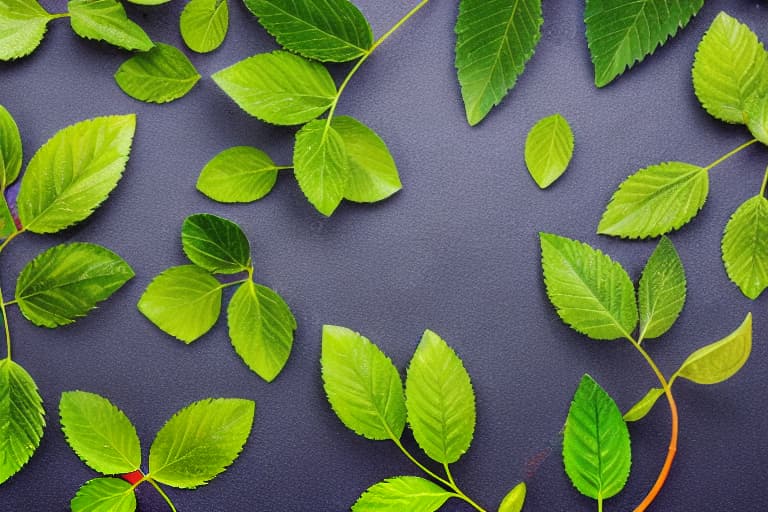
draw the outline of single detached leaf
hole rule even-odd
[[[760,195],[748,200],[739,207],[733,215],[726,226],[722,241],[722,256],[728,276],[740,289],[744,295],[751,299],[756,299],[768,285],[768,199]]]
[[[147,51],[153,47],[153,43],[143,29],[128,18],[122,4],[116,0],[69,0],[68,7],[72,28],[79,36],[89,39],[104,41],[115,46],[129,50]]]
[[[115,75],[115,79],[120,88],[128,95],[137,100],[154,103],[164,103],[176,100],[186,95],[200,79],[200,75],[185,54],[178,49],[170,45],[159,43],[147,52],[138,54],[125,61],[118,69]]]
[[[241,61],[212,75],[213,81],[247,113],[269,123],[279,125],[298,125],[313,120],[327,110],[333,102],[337,93],[336,87],[330,74],[324,66],[284,51],[259,54]]]
[[[762,44],[754,33],[745,25],[722,11],[715,19],[699,44],[695,57],[692,73],[694,90],[699,100],[708,113],[718,119],[731,123],[745,123],[746,102],[754,94],[761,94],[768,89],[768,58]]]
[[[521,512],[524,504],[527,490],[525,482],[521,482],[512,489],[503,499],[498,509],[498,512]]]
[[[469,449],[473,436],[476,418],[474,391],[470,379],[460,359],[450,347],[434,332],[426,330],[408,368],[406,383],[406,405],[408,413],[408,420],[417,443],[429,457],[438,462],[448,464],[454,463]]]
[[[39,446],[45,424],[42,402],[36,383],[25,369],[10,359],[0,359],[0,484],[6,481],[24,466]]]
[[[659,388],[651,388],[643,398],[630,408],[630,410],[625,413],[623,417],[626,422],[632,422],[637,421],[645,417],[649,413],[660,397],[664,395],[663,389]]]
[[[134,276],[132,268],[118,255],[98,245],[87,243],[73,243],[56,246],[40,254],[24,267],[17,281],[15,297],[21,311],[26,318],[37,325],[51,328],[72,323],[77,319],[84,316],[100,302],[108,298]]]
[[[191,343],[211,329],[218,318],[221,309],[222,285],[205,270],[194,265],[171,267],[159,275],[150,283],[138,302],[138,309],[151,321],[165,332],[186,343]]]
[[[690,380],[699,384],[715,384],[726,380],[738,372],[746,362],[749,357],[752,346],[752,317],[750,312],[741,325],[733,332],[721,340],[697,350],[687,358],[675,375]]]
[[[541,36],[541,25],[543,21],[541,0],[461,0],[455,30],[457,35],[455,63],[469,125],[475,125],[482,121],[494,106],[499,104],[513,86],[534,52]]]
[[[294,151],[294,170],[295,176],[301,189],[309,201],[323,215],[330,216],[341,202],[347,189],[351,173],[348,156],[343,138],[333,126],[328,126],[327,120],[316,120],[307,124],[297,133]]]
[[[435,512],[450,498],[455,496],[438,485],[424,478],[409,476],[402,476],[387,479],[374,485],[367,490],[352,507],[352,512],[400,512],[404,511],[413,512]]]
[[[598,227],[598,233],[627,238],[642,238],[659,236],[681,227],[695,217],[706,201],[709,189],[709,176],[706,168],[682,162],[666,162],[639,170],[622,183],[612,197],[602,217]]]
[[[565,172],[571,160],[574,148],[574,139],[572,131],[566,119],[561,114],[555,114],[538,121],[528,133],[525,146],[525,159],[529,172],[540,188],[547,188]]]
[[[275,185],[280,167],[277,166],[267,154],[256,148],[245,146],[237,146],[225,150],[214,157],[202,170],[197,182],[197,189],[210,198],[217,201],[227,203],[256,201],[267,195]]]
[[[347,427],[360,435],[373,440],[399,439],[403,432],[406,420],[406,407],[400,375],[389,358],[375,345],[361,335],[343,327],[323,325],[321,363],[324,388],[334,412]]]
[[[151,477],[157,481],[173,487],[182,488],[194,488],[205,484],[226,469],[238,457],[250,434],[255,412],[255,403],[249,400],[220,398],[203,400],[192,404],[177,412],[159,431],[150,449],[149,460],[149,469]]]
[[[186,218],[183,224],[181,232],[183,249],[188,258],[196,265],[214,273],[231,274],[247,271],[251,265],[250,247],[249,242],[245,234],[237,224],[224,218],[209,214],[195,214]]]
[[[54,18],[35,0],[0,0],[0,60],[5,61],[16,59],[30,54],[38,47],[42,40],[46,30],[48,22]]]
[[[640,313],[640,339],[646,339],[657,338],[669,330],[677,319],[684,305],[686,297],[686,278],[683,266],[675,247],[667,237],[663,237],[644,268],[639,284],[638,297]]]
[[[599,87],[605,86],[627,69],[642,61],[686,25],[704,4],[703,0],[641,0],[630,2],[624,2],[613,0],[587,0],[585,11],[586,34],[593,64],[595,69],[595,84]]]
[[[40,148],[30,161],[22,180],[17,202],[19,217],[26,230],[37,233],[51,233],[59,231],[88,217],[107,197],[117,184],[127,163],[135,130],[136,120],[134,114],[129,115],[100,117],[77,123],[61,130]]]
[[[582,379],[571,404],[565,426],[563,445],[563,457],[565,469],[571,481],[578,491],[587,496],[600,501],[610,498],[620,492],[625,485],[630,472],[631,462],[631,449],[628,429],[620,411],[611,397],[589,376],[585,375]]]
[[[228,307],[229,334],[234,348],[250,369],[268,382],[274,380],[284,367],[289,357],[293,342],[293,333],[297,326],[296,321],[289,307],[279,295],[270,289],[254,283],[250,280],[240,286],[233,296]]]
[[[96,478],[85,483],[70,503],[72,512],[135,512],[137,504],[132,485],[127,481],[117,478]]]
[[[141,447],[135,428],[127,416],[108,400],[96,394],[80,391],[63,392],[59,406],[62,428],[68,443],[82,461],[94,470],[106,475],[130,473],[139,469],[141,462]]]
[[[633,283],[623,268],[608,256],[584,243],[548,233],[541,233],[542,265],[547,294],[562,320],[577,331],[595,339],[619,339],[632,333],[638,321],[638,316]]]
[[[363,14],[348,0],[315,0],[311,1],[283,0],[245,0],[245,4],[252,13],[259,17],[260,24],[285,48],[296,52],[308,58],[321,61],[346,62],[362,56],[369,51],[373,43],[373,36],[371,28]]]
[[[190,49],[199,53],[206,53],[217,49],[223,42],[228,31],[229,15],[227,0],[190,0],[182,12],[180,18],[180,30],[183,40]]]
[[[0,193],[17,179],[22,165],[22,143],[18,127],[10,113],[0,104]]]

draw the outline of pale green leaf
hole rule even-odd
[[[0,104],[0,193],[17,179],[22,165],[22,143],[18,127],[10,113]]]
[[[740,289],[744,295],[751,299],[756,299],[768,285],[768,200],[762,194],[748,200],[739,207],[728,222],[722,240],[722,256],[728,276]]]
[[[403,432],[406,420],[406,407],[400,375],[390,359],[375,345],[359,334],[343,327],[323,325],[321,363],[324,388],[331,406],[341,421],[350,429],[360,435],[373,440],[399,439]]]
[[[344,62],[361,57],[369,51],[373,43],[373,35],[369,24],[361,12],[348,0],[245,0],[245,4],[252,13],[259,17],[260,24],[286,49],[294,51],[308,58],[321,61]]]
[[[695,217],[706,201],[709,189],[709,176],[706,168],[682,162],[666,162],[639,170],[622,183],[612,197],[599,223],[597,233],[628,238],[642,238],[659,236],[681,227]]]
[[[231,341],[236,351],[248,366],[252,370],[267,382],[274,380],[282,370],[288,360],[293,342],[293,333],[297,325],[290,308],[280,296],[269,288],[256,284],[249,280],[240,286],[233,296],[228,307],[228,322]]]
[[[664,395],[664,390],[660,388],[651,388],[645,396],[628,410],[623,417],[626,422],[632,422],[637,421],[645,417],[649,413],[660,397]]]
[[[33,52],[40,44],[46,31],[48,22],[54,18],[35,0],[0,0],[0,60],[7,61],[23,57]]]
[[[573,133],[566,119],[561,114],[554,114],[538,121],[528,133],[525,145],[525,161],[531,175],[541,189],[545,189],[557,180],[566,170],[571,160],[574,148],[574,140]]]
[[[578,491],[587,496],[601,501],[619,493],[625,485],[630,472],[631,462],[631,449],[628,429],[620,411],[611,397],[589,376],[585,375],[582,379],[571,404],[565,426],[563,444],[563,457],[565,469],[571,481]]]
[[[633,283],[623,268],[608,256],[584,243],[548,233],[541,233],[542,265],[547,294],[562,320],[577,331],[595,339],[617,339],[630,335],[637,324],[638,316]]]
[[[36,383],[25,369],[10,359],[0,359],[0,484],[6,481],[24,466],[39,446],[45,424],[42,402]]]
[[[125,61],[118,69],[114,77],[119,87],[128,95],[137,100],[154,103],[166,103],[180,98],[186,95],[200,79],[200,75],[185,54],[178,49],[170,45],[159,43],[147,52],[138,54]]]
[[[325,120],[316,120],[307,124],[297,133],[294,151],[294,170],[295,176],[301,189],[311,204],[323,215],[330,216],[340,203],[346,192],[350,177],[350,170],[349,159],[343,138],[333,126],[328,126]]]
[[[79,36],[89,39],[103,41],[118,47],[130,50],[146,51],[152,48],[154,44],[141,27],[129,19],[122,4],[116,0],[69,0],[68,7],[72,28]]]
[[[228,31],[229,15],[227,0],[190,0],[185,7],[180,16],[180,30],[183,40],[190,49],[199,53],[206,53],[217,49],[223,42]]]
[[[644,269],[639,283],[638,298],[640,313],[640,340],[645,339],[657,338],[669,330],[677,319],[684,305],[686,297],[686,278],[683,266],[675,247],[667,237],[663,237],[649,259]]]
[[[435,512],[450,498],[455,496],[438,485],[424,478],[409,476],[401,476],[387,479],[372,486],[359,498],[352,508],[352,512]]]
[[[222,472],[238,457],[250,434],[255,414],[255,403],[249,400],[225,398],[208,399],[193,403],[176,413],[160,430],[152,444],[149,455],[149,474],[157,481],[173,487],[182,488],[195,488],[205,484]]]
[[[224,218],[209,214],[195,214],[186,218],[183,224],[181,232],[183,249],[188,258],[197,265],[211,272],[225,274],[234,274],[248,270],[251,265],[250,245],[246,235],[238,225]]]
[[[164,4],[169,2],[172,0],[127,0],[129,3],[138,4],[136,5],[154,6]]]
[[[424,452],[435,461],[446,464],[455,463],[469,448],[473,437],[476,419],[475,398],[470,378],[458,356],[436,333],[426,330],[408,368],[406,383],[406,404],[409,422],[415,439]]]
[[[278,125],[299,125],[315,119],[329,108],[335,99],[337,92],[336,87],[331,76],[324,66],[284,51],[277,51],[270,53],[257,54],[213,74],[212,77],[216,84],[246,112],[266,122]]]
[[[131,473],[139,469],[141,462],[141,447],[135,428],[127,416],[108,400],[96,394],[80,391],[71,391],[62,393],[59,407],[62,429],[68,443],[82,461],[96,471],[106,475]]]
[[[107,197],[117,184],[127,163],[136,126],[135,114],[101,117],[80,122],[63,129],[56,134],[38,150],[29,163],[23,177],[17,200],[18,214],[27,232],[50,233],[59,231],[88,217]]]
[[[461,0],[455,30],[457,35],[455,61],[467,118],[470,125],[475,125],[482,121],[494,106],[499,104],[515,84],[518,77],[523,71],[526,63],[532,56],[541,36],[542,19],[542,0]]]
[[[744,106],[745,108],[744,114],[746,119],[746,123],[748,128],[754,137],[764,144],[768,145],[768,95],[755,94],[747,99]]]
[[[5,198],[4,194],[0,190],[0,239],[6,238],[13,233],[17,231],[15,221]]]
[[[207,163],[201,172],[197,182],[197,189],[210,198],[217,201],[227,203],[256,201],[267,195],[275,185],[280,167],[275,164],[267,154],[256,148],[245,146],[238,146],[224,150]]]
[[[512,489],[503,499],[498,509],[498,512],[521,512],[524,504],[527,490],[525,482],[521,482]]]
[[[135,512],[137,505],[135,494],[132,485],[127,481],[117,478],[96,478],[85,483],[72,500],[70,505],[72,512]]]
[[[191,343],[210,330],[216,322],[221,311],[222,286],[216,279],[203,269],[194,265],[186,265],[168,269],[156,277],[149,285],[138,302],[138,309],[151,321],[165,332],[186,343]]]
[[[676,373],[674,377],[682,377],[700,384],[715,384],[727,380],[741,369],[749,357],[752,346],[752,317],[750,312],[741,325],[733,332],[721,340],[697,350],[687,358]]]

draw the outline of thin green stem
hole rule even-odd
[[[49,13],[49,19],[52,20],[62,18],[70,17],[70,13]]]
[[[160,486],[151,478],[145,478],[157,491],[163,498],[169,506],[172,512],[177,512],[177,511],[173,503],[168,496]]]
[[[446,473],[449,482],[451,486],[451,487],[455,488],[457,487],[454,479],[451,472],[448,464],[447,463],[443,463],[444,469]]]
[[[20,229],[22,230],[17,230],[8,235],[6,239],[1,243],[0,244],[0,254],[10,242],[12,240],[19,235],[24,232],[24,229]]]
[[[2,312],[3,321],[6,339],[7,359],[10,360],[12,359],[11,344],[11,339],[8,320],[6,308],[6,303],[4,302],[2,290],[0,287],[0,308]]]
[[[17,304],[17,300],[15,299],[12,300],[4,302],[4,306],[16,305]]]
[[[716,160],[712,163],[705,167],[704,166],[704,170],[710,170],[723,162],[731,157],[755,143],[758,142],[757,139],[753,139],[745,143],[732,150]]]
[[[760,190],[760,197],[765,197],[766,188],[768,185],[768,167],[767,167],[765,172]]]
[[[454,488],[450,482],[439,476],[422,464],[410,454],[406,448],[402,444],[399,439],[398,439],[391,435],[392,440],[405,456],[414,464],[425,473],[437,481],[450,488]]]
[[[597,505],[598,503],[598,512],[603,512],[603,500],[602,496],[598,496]]]
[[[274,169],[279,171],[280,170],[290,170],[294,169],[294,166],[290,165],[286,165],[284,166],[275,166]]]
[[[246,279],[242,279],[230,282],[220,284],[220,289],[222,289],[242,284],[248,281],[249,280],[247,277]],[[252,270],[248,273],[252,272]]]

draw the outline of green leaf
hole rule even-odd
[[[244,146],[239,146],[224,150],[207,163],[201,172],[197,182],[197,189],[211,199],[224,203],[247,202],[256,201],[267,195],[275,185],[280,167],[275,164],[267,154],[256,148]]]
[[[498,509],[498,512],[521,512],[524,504],[527,490],[525,482],[521,482],[512,489],[505,497],[502,501]]]
[[[739,207],[727,223],[722,240],[722,256],[728,276],[740,289],[744,295],[751,299],[756,299],[768,285],[768,200],[762,194],[748,200]]]
[[[122,4],[116,0],[69,0],[68,7],[72,28],[79,36],[89,39],[103,41],[118,47],[129,50],[148,51],[155,45],[141,27],[129,19]]]
[[[205,484],[222,472],[238,457],[250,434],[255,412],[255,403],[249,400],[219,398],[221,399],[208,399],[193,403],[176,413],[159,431],[150,449],[149,460],[149,469],[151,477],[158,482],[177,488],[194,488]]]
[[[130,3],[138,5],[153,6],[164,4],[169,2],[172,0],[126,0]]]
[[[387,479],[372,486],[359,498],[352,508],[352,512],[401,512],[406,510],[410,512],[433,512],[437,510],[450,498],[455,496],[438,485],[424,478],[409,476],[402,476]]]
[[[455,61],[467,118],[470,125],[475,125],[482,121],[494,106],[499,104],[515,84],[518,77],[523,71],[526,63],[532,56],[541,36],[541,26],[543,21],[541,0],[461,0],[455,30],[457,36]]]
[[[761,94],[768,89],[768,58],[762,44],[754,33],[745,25],[722,11],[715,19],[701,41],[696,52],[692,73],[695,93],[702,105],[710,115],[727,122],[745,124],[746,101],[754,94]]]
[[[608,256],[584,243],[548,233],[541,233],[542,265],[547,294],[562,320],[574,329],[594,339],[618,339],[631,334],[637,324],[638,316],[633,283],[623,268]]]
[[[655,237],[680,228],[692,219],[704,205],[709,191],[709,178],[708,169],[683,162],[666,162],[639,170],[622,183],[612,197],[602,217],[598,227],[598,233],[629,238]]]
[[[225,274],[233,274],[246,271],[251,267],[251,259],[249,242],[245,234],[237,224],[224,218],[209,214],[194,214],[186,218],[183,224],[181,232],[183,249],[188,258],[195,264],[211,272]]]
[[[0,104],[0,192],[4,191],[6,187],[14,182],[18,178],[22,163],[22,143],[18,127],[10,113]]]
[[[333,117],[331,126],[339,135],[343,141],[348,158],[349,176],[344,194],[344,198],[355,202],[368,203],[380,201],[390,196],[402,188],[396,165],[384,141],[372,130],[352,117],[346,116]]]
[[[738,372],[746,362],[749,357],[752,346],[752,317],[750,312],[741,325],[733,332],[721,340],[697,350],[687,358],[676,373],[674,377],[682,377],[699,384],[714,384],[725,381]]]
[[[703,0],[641,0],[629,2],[618,2],[614,0],[587,0],[585,11],[586,34],[595,72],[595,84],[599,87],[605,86],[625,71],[644,59],[677,33],[680,28],[684,28],[692,18],[703,6]]]
[[[7,357],[0,361],[0,484],[6,481],[24,466],[39,446],[45,424],[42,401],[36,384],[30,375],[19,365]]]
[[[315,119],[330,107],[337,95],[336,87],[330,74],[324,66],[284,51],[258,54],[241,61],[212,75],[213,81],[247,113],[269,123],[279,125],[299,125]]]
[[[297,326],[296,321],[289,307],[279,295],[270,289],[254,283],[250,280],[240,286],[233,296],[228,307],[229,334],[234,348],[249,368],[269,383],[278,376],[288,360],[293,342],[293,332]]]
[[[13,233],[17,231],[15,221],[7,203],[4,193],[0,192],[0,239],[6,238]]]
[[[117,478],[96,478],[85,483],[71,502],[71,512],[135,512],[137,504],[132,485],[127,481]]]
[[[469,449],[473,436],[476,418],[474,391],[470,379],[460,359],[450,347],[434,332],[426,330],[408,368],[406,383],[406,406],[408,413],[408,419],[415,439],[424,452],[435,461],[446,464],[454,463]]]
[[[114,76],[119,87],[128,95],[137,100],[154,103],[167,103],[185,96],[195,85],[200,80],[200,75],[185,54],[175,47],[158,42],[155,47],[145,53],[138,54],[125,61],[118,69]]]
[[[127,163],[135,130],[136,119],[134,114],[129,115],[100,117],[80,122],[63,129],[56,134],[38,150],[29,163],[23,177],[17,200],[18,213],[25,230],[37,233],[53,233],[61,230],[88,217],[107,197],[117,184]]]
[[[748,128],[754,137],[764,144],[768,145],[768,95],[755,94],[746,100],[744,114],[746,119],[746,123]]]
[[[348,0],[320,0],[306,1],[284,0],[245,0],[245,4],[252,13],[259,17],[260,24],[285,48],[296,52],[308,58],[321,61],[344,62],[361,57],[369,51],[373,43],[373,34],[368,22],[361,12]]]
[[[406,420],[406,407],[400,375],[390,359],[375,345],[359,334],[343,327],[323,325],[321,363],[324,388],[333,409],[341,421],[350,429],[362,436],[372,440],[399,439],[403,432]]]
[[[649,259],[644,269],[639,283],[638,298],[640,313],[640,340],[645,339],[657,338],[669,330],[674,324],[683,308],[686,297],[686,278],[683,266],[675,247],[667,237],[663,237]]]
[[[151,321],[165,332],[186,343],[191,343],[211,329],[217,320],[221,309],[222,285],[206,271],[194,265],[171,267],[159,275],[151,282],[138,302],[138,309]]]
[[[630,472],[631,462],[631,449],[628,429],[620,411],[613,400],[589,375],[585,375],[582,379],[571,404],[565,426],[563,445],[563,457],[565,469],[571,481],[578,491],[585,495],[601,502],[619,493],[625,485]]]
[[[36,325],[52,328],[72,323],[77,319],[84,316],[100,302],[108,298],[135,275],[131,267],[118,255],[98,245],[87,243],[73,243],[53,247],[40,254],[24,267],[17,281],[15,297],[19,307],[24,316]]]
[[[54,18],[35,0],[0,0],[0,60],[7,61],[23,57],[33,52],[40,44],[46,31],[48,22]]]
[[[566,119],[561,114],[554,114],[538,121],[528,133],[525,146],[525,159],[529,172],[540,188],[545,189],[557,180],[566,170],[571,160],[574,148],[574,139],[572,131]]]
[[[646,395],[626,412],[623,417],[626,422],[632,422],[637,421],[645,417],[649,413],[660,397],[664,395],[664,390],[660,388],[651,388]]]
[[[227,0],[190,0],[182,12],[180,18],[180,30],[183,40],[190,49],[199,53],[206,53],[217,49],[223,42],[228,31],[229,15]]]
[[[139,469],[141,462],[141,447],[135,428],[127,416],[108,400],[96,394],[80,391],[63,392],[59,406],[62,429],[68,443],[82,461],[96,471],[106,475],[130,473]]]
[[[330,216],[340,203],[346,193],[351,173],[348,154],[342,137],[333,126],[328,126],[325,119],[313,121],[307,124],[297,133],[294,151],[294,170],[295,176],[302,191],[309,201],[323,215]]]

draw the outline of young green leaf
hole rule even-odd
[[[22,143],[18,127],[10,113],[0,104],[0,193],[17,179],[22,165]]]
[[[77,123],[61,130],[40,148],[30,161],[22,180],[17,202],[19,217],[26,230],[37,233],[51,233],[59,231],[86,218],[102,203],[117,184],[127,163],[136,124],[135,115],[99,117]]]
[[[222,285],[205,270],[194,265],[186,265],[167,269],[155,278],[149,285],[138,302],[138,309],[151,321],[165,332],[187,343],[193,342],[212,328],[218,318],[221,309]]]
[[[626,422],[632,422],[637,421],[645,417],[649,413],[660,397],[664,395],[664,390],[660,388],[651,388],[645,396],[628,410],[623,417]]]
[[[0,239],[6,238],[17,230],[14,219],[6,200],[4,194],[0,191]]]
[[[722,11],[715,19],[701,41],[696,52],[692,73],[695,93],[702,105],[710,115],[730,123],[745,123],[746,102],[754,94],[761,94],[768,89],[768,58],[762,44],[754,33],[745,25]]]
[[[378,347],[361,335],[343,327],[323,325],[321,363],[324,388],[334,412],[347,427],[360,435],[372,440],[399,439],[403,432],[406,420],[406,408],[401,377],[391,361]]]
[[[281,297],[269,288],[256,284],[249,280],[240,286],[233,296],[228,307],[229,334],[234,348],[250,369],[268,382],[274,380],[284,367],[289,357],[293,342],[293,332],[297,327],[296,321],[289,307]]]
[[[180,18],[180,31],[185,44],[192,50],[199,53],[206,53],[217,49],[223,42],[228,31],[229,15],[227,0],[190,0],[182,12]]]
[[[154,103],[164,103],[176,100],[186,95],[200,79],[200,75],[185,54],[173,46],[161,43],[157,43],[154,48],[145,53],[138,54],[125,61],[118,69],[114,77],[119,87],[128,95],[137,100]]]
[[[630,2],[617,2],[613,0],[586,0],[585,19],[587,40],[595,70],[595,84],[599,87],[603,87],[660,47],[681,28],[685,27],[692,18],[703,6],[703,0],[642,0]]]
[[[40,44],[46,31],[48,22],[54,18],[35,0],[0,0],[0,60],[7,61],[23,57],[33,52]]]
[[[72,500],[70,505],[72,512],[135,512],[137,505],[135,494],[132,485],[127,481],[117,478],[96,478],[85,483]]]
[[[149,455],[149,473],[154,480],[176,488],[194,488],[205,484],[222,472],[238,457],[251,431],[255,412],[255,404],[249,399],[208,399],[193,403],[176,413],[160,430],[152,444]]]
[[[227,203],[256,201],[267,195],[275,185],[280,167],[277,166],[267,154],[256,148],[244,146],[240,146],[227,149],[217,155],[203,168],[197,182],[197,189],[210,198],[217,201]]]
[[[618,494],[625,485],[630,472],[631,462],[631,449],[628,429],[620,411],[613,400],[589,375],[585,375],[582,379],[571,404],[565,426],[563,445],[563,457],[565,469],[571,481],[579,492],[600,502]]]
[[[84,38],[102,41],[129,50],[148,51],[155,45],[141,27],[129,19],[122,4],[116,0],[69,0],[68,7],[72,28],[78,35]]]
[[[105,398],[96,394],[80,391],[63,392],[59,406],[62,428],[68,443],[82,461],[96,471],[106,475],[130,473],[139,469],[141,462],[141,447],[135,428],[126,415]]]
[[[733,332],[721,340],[700,349],[691,354],[676,372],[675,376],[685,378],[699,384],[715,384],[727,380],[741,369],[749,357],[752,345],[752,317],[750,312],[741,325]]]
[[[98,245],[87,243],[74,243],[56,246],[40,254],[25,266],[18,278],[16,288],[15,297],[21,311],[25,317],[36,325],[52,328],[72,323],[77,319],[84,316],[100,302],[108,298],[134,276],[133,270],[120,256]]]
[[[434,332],[426,330],[408,368],[406,383],[406,404],[408,419],[415,439],[424,452],[435,461],[446,464],[454,463],[469,449],[473,436],[476,418],[474,391],[470,379],[460,359],[450,347]]]
[[[574,148],[574,139],[572,131],[566,119],[561,114],[554,114],[538,121],[529,132],[525,144],[525,161],[529,172],[540,188],[545,189],[560,177],[566,170],[571,160]]]
[[[358,500],[352,507],[352,512],[400,512],[406,510],[410,512],[433,512],[437,510],[450,498],[455,496],[438,485],[424,478],[409,476],[402,476],[389,478],[370,487]]]
[[[307,124],[297,133],[294,151],[294,172],[299,185],[308,200],[323,215],[330,216],[341,202],[347,189],[350,175],[349,159],[343,138],[332,125],[328,126],[327,120],[316,120]]]
[[[19,365],[7,357],[0,361],[0,484],[6,481],[24,466],[40,444],[45,424],[42,401],[35,383],[31,376]]]
[[[467,118],[470,125],[475,125],[482,121],[494,106],[498,105],[515,84],[518,76],[523,72],[526,63],[532,56],[541,36],[542,0],[461,0],[455,30],[457,35],[455,61]]]
[[[373,43],[373,34],[368,22],[360,11],[348,0],[320,0],[306,1],[284,0],[245,0],[245,4],[254,15],[258,16],[261,24],[285,48],[296,52],[308,58],[321,61],[346,62],[363,56],[370,50]]]
[[[686,297],[686,278],[683,266],[675,247],[667,237],[662,238],[645,266],[639,283],[638,298],[640,313],[640,329],[639,340],[657,338],[669,330],[677,319],[684,305]]]
[[[744,295],[751,299],[756,299],[768,285],[768,199],[760,195],[747,200],[739,207],[727,223],[722,240],[722,256],[728,276],[740,289]]]
[[[682,162],[667,162],[639,170],[622,183],[612,197],[602,217],[598,227],[598,233],[629,238],[642,238],[659,236],[681,227],[692,219],[704,205],[709,191],[709,176],[706,168]]]
[[[336,87],[330,74],[324,66],[284,51],[278,51],[255,55],[213,74],[212,77],[218,86],[249,114],[269,123],[279,125],[298,125],[313,120],[328,109],[336,98],[337,92]]]
[[[195,214],[186,218],[183,224],[181,232],[183,249],[188,258],[195,264],[211,272],[225,274],[233,274],[246,271],[251,267],[251,259],[249,242],[245,234],[237,224],[224,218],[209,214]]]
[[[512,489],[503,499],[498,509],[498,512],[521,512],[524,504],[527,490],[525,482],[521,482]]]
[[[745,101],[745,111],[746,123],[748,128],[754,137],[764,144],[768,145],[768,95],[755,94]]]
[[[608,256],[584,243],[548,233],[541,233],[542,265],[547,294],[562,320],[577,331],[595,339],[615,339],[628,336],[634,329],[638,320],[637,308],[633,283],[623,268]]]

